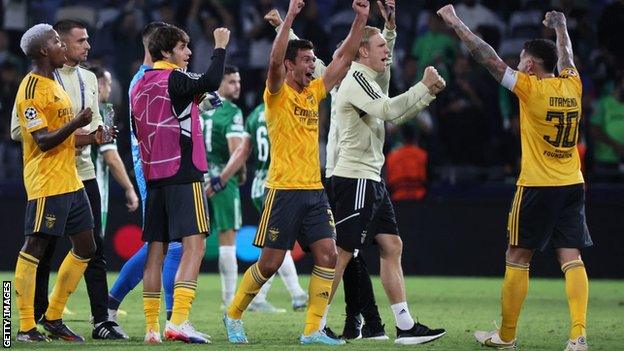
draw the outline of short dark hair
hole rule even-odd
[[[75,19],[64,19],[56,22],[53,26],[53,27],[57,32],[60,35],[65,35],[69,33],[72,29],[77,28],[82,29],[86,29],[87,27],[86,23],[82,21]]]
[[[299,50],[314,50],[314,46],[312,42],[308,40],[300,39],[296,39],[294,40],[290,40],[288,43],[285,55],[285,59],[289,60],[294,62],[297,56]]]
[[[146,42],[152,34],[158,29],[164,27],[169,26],[169,24],[164,22],[158,21],[153,21],[155,22],[151,22],[144,26],[144,27],[141,33],[142,39]]]
[[[162,51],[171,53],[179,42],[189,43],[189,36],[181,29],[172,25],[162,27],[157,28],[155,32],[149,37],[148,50],[154,62],[159,60],[163,60],[164,58]]]
[[[224,68],[224,76],[227,75],[237,73],[239,72],[239,68],[236,66],[228,64],[226,64]]]
[[[523,48],[525,52],[543,61],[543,66],[546,71],[551,73],[555,71],[556,64],[558,59],[557,54],[556,44],[552,40],[542,39],[533,39],[525,42]]]
[[[88,67],[88,70],[94,73],[97,79],[103,78],[106,71],[106,70],[100,66],[94,66],[96,65]]]

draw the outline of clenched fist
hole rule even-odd
[[[293,16],[297,16],[305,5],[305,4],[304,0],[290,0],[288,11],[288,14]]]
[[[546,27],[554,29],[558,27],[565,27],[566,25],[566,20],[565,16],[562,12],[554,11],[550,11],[545,14],[545,17],[542,23],[543,23]]]
[[[430,95],[434,95],[438,93],[444,89],[446,85],[445,80],[441,77],[436,69],[432,65],[425,68],[422,80],[420,81],[428,88]]]
[[[368,0],[354,0],[352,4],[352,7],[356,14],[359,15],[368,17],[370,9],[370,4]]]
[[[265,13],[264,19],[268,22],[274,27],[277,27],[283,23],[282,19],[277,9],[273,9],[266,14]]]
[[[230,34],[230,30],[222,27],[220,28],[215,29],[213,33],[215,41],[215,48],[225,48],[227,45],[229,41]]]

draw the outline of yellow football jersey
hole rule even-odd
[[[266,87],[263,96],[266,108],[265,115],[270,143],[270,155],[271,159],[266,184],[266,188],[279,189],[323,189],[320,174],[319,147],[318,139],[319,135],[319,103],[326,95],[326,90],[322,78],[313,80],[300,94],[285,83],[284,83],[278,92],[271,94]]]
[[[29,200],[76,191],[84,186],[78,176],[75,158],[75,138],[73,134],[51,150],[44,152],[37,145],[31,133],[47,127],[49,131],[57,130],[70,121],[73,115],[71,102],[67,94],[60,85],[53,80],[30,72],[22,81],[18,90],[15,103],[20,125],[23,142],[24,183]]]
[[[524,186],[559,186],[584,183],[577,145],[581,115],[581,106],[582,86],[578,71],[574,68],[565,68],[558,77],[540,79],[536,76],[514,71],[516,81],[512,91],[518,96],[520,104],[520,125],[522,156],[520,176],[516,184]]]

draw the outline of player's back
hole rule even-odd
[[[520,72],[516,72],[516,81],[511,90],[518,96],[520,103],[520,120],[522,155],[521,172],[517,184],[524,186],[561,186],[581,183],[584,181],[580,168],[580,157],[576,146],[577,144],[582,107],[581,109],[582,84],[577,71],[573,68],[565,68],[558,77],[546,78],[540,78]]]
[[[60,85],[53,80],[30,72],[22,81],[18,90],[15,103],[23,139],[24,182],[29,200],[49,196],[71,192],[82,188],[82,182],[79,180],[74,156],[75,152],[75,143],[73,134],[51,150],[42,151],[35,141],[31,133],[47,127],[50,132],[59,129],[73,118],[72,105],[69,97]]]

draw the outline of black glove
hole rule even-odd
[[[210,183],[212,190],[216,193],[217,193],[223,190],[226,186],[221,183],[221,180],[219,176],[215,176],[210,178]]]

